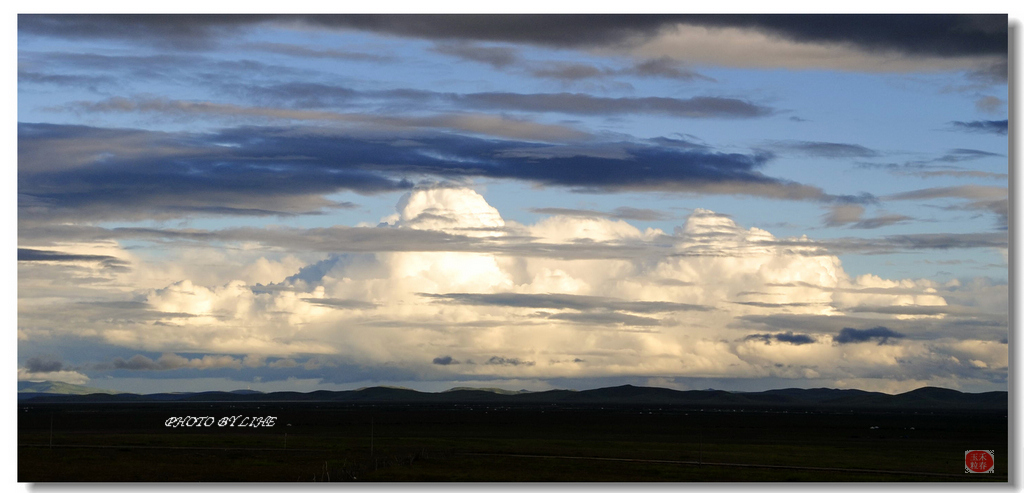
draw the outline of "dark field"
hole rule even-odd
[[[1007,420],[1005,412],[871,411],[715,409],[663,406],[508,405],[299,403],[103,403],[45,404],[20,402],[18,416],[18,481],[23,482],[72,481],[76,482],[253,481],[777,481],[1007,481]],[[277,417],[273,428],[204,427],[196,428],[166,428],[163,422],[173,416],[210,416],[218,418],[236,415]],[[964,474],[963,452],[969,449],[995,450],[996,474]]]

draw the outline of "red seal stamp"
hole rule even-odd
[[[965,473],[994,473],[994,451],[990,450],[969,450],[965,452]]]

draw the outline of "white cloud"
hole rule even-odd
[[[18,368],[18,381],[32,381],[36,382],[47,381],[57,381],[78,385],[82,385],[90,381],[89,377],[77,371],[65,370],[50,372],[31,372],[25,368]]]
[[[508,222],[478,193],[470,189],[436,188],[415,190],[401,200],[388,228],[429,230],[499,242],[508,235],[530,236],[536,246],[613,244],[638,246],[636,257],[597,260],[470,252],[399,251],[341,256],[320,275],[304,274],[302,281],[286,282],[304,263],[294,256],[269,258],[257,244],[239,250],[244,253],[202,273],[194,264],[169,267],[185,255],[169,255],[165,265],[156,259],[132,260],[135,271],[119,290],[136,298],[149,317],[120,315],[112,308],[60,330],[124,347],[166,353],[154,364],[178,368],[292,368],[309,372],[322,371],[331,360],[368,368],[400,369],[433,381],[485,378],[536,380],[561,377],[762,377],[834,379],[836,385],[884,376],[902,381],[929,382],[954,372],[968,379],[997,378],[1006,366],[1006,345],[987,341],[963,341],[946,334],[927,335],[927,326],[914,334],[924,337],[850,344],[834,344],[835,329],[791,330],[814,341],[797,345],[780,338],[746,338],[765,329],[738,317],[750,315],[810,315],[863,320],[857,330],[886,325],[887,321],[933,320],[1000,308],[974,294],[999,289],[993,285],[945,286],[926,280],[891,280],[868,274],[850,278],[837,257],[799,246],[806,238],[780,244],[768,230],[741,227],[728,216],[697,208],[671,235],[654,229],[642,231],[624,221],[580,216],[552,216],[529,226]],[[34,309],[18,333],[29,339],[51,318]],[[890,307],[946,307],[948,295],[960,301],[957,310],[940,313],[902,313]],[[434,365],[433,359],[450,355],[459,365]],[[459,297],[432,296],[463,293],[479,297],[472,304]],[[174,352],[217,353],[187,360]],[[533,298],[479,298],[505,293]],[[205,280],[173,278],[188,271]],[[143,289],[162,277],[163,285]],[[887,307],[875,314],[864,307]],[[142,284],[132,291],[130,279]],[[254,291],[254,281],[266,285]]]

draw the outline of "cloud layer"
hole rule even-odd
[[[648,243],[670,246],[637,250],[641,255],[599,260],[491,253],[417,250],[346,254],[283,271],[261,285],[240,280],[203,286],[186,278],[172,284],[114,295],[139,301],[95,304],[96,315],[76,319],[74,329],[22,331],[29,340],[66,331],[113,345],[163,354],[158,357],[137,354],[92,364],[92,372],[265,371],[262,378],[313,377],[346,382],[339,372],[351,366],[405,371],[406,378],[430,379],[567,378],[628,376],[759,377],[846,379],[877,379],[879,365],[900,379],[924,380],[950,377],[989,380],[1005,379],[1006,355],[997,339],[1005,337],[1005,316],[973,308],[958,289],[925,281],[849,277],[836,257],[821,251],[803,251],[758,228],[744,229],[725,216],[704,210],[693,212],[675,232],[642,231],[621,220],[577,215],[549,217],[531,225],[509,223],[474,190],[454,188],[433,188],[413,190],[400,201],[392,223],[367,230],[436,232],[494,242],[507,236],[532,238],[536,246]],[[131,271],[102,273],[113,281],[146,275],[161,264],[131,260]],[[52,307],[23,307],[21,316],[38,327],[52,326]],[[60,363],[37,358],[27,361],[26,373],[60,372]],[[266,262],[265,250],[258,250],[259,260],[245,260],[224,272],[227,276],[255,262]],[[941,357],[959,359],[961,366],[937,366]],[[74,259],[96,263],[86,255],[73,255]],[[861,350],[862,341],[882,349]]]

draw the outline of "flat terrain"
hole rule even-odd
[[[22,482],[213,481],[907,481],[1007,481],[1007,420],[1005,411],[854,411],[802,409],[744,409],[619,405],[389,404],[310,402],[39,403],[19,402],[18,480]],[[211,416],[217,418],[237,416],[276,416],[273,428],[210,427],[168,428],[163,425],[171,416]],[[995,450],[996,474],[964,474],[963,451],[970,449]]]

